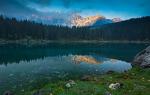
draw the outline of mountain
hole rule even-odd
[[[98,16],[91,16],[84,18],[80,16],[76,16],[72,19],[71,23],[72,21],[72,26],[80,26],[78,27],[86,26],[90,26],[94,24],[97,20],[99,20],[106,19],[102,16],[96,15]]]
[[[134,41],[132,40],[137,41],[150,41],[150,16],[145,16],[147,17],[134,18],[127,20],[126,20],[119,22],[109,24],[105,25],[101,25],[103,26],[97,28],[98,31],[101,31],[102,36],[103,34],[103,39],[108,40],[126,40],[130,41],[130,40]]]
[[[77,15],[75,16],[74,16],[71,22],[72,24],[72,26],[76,26],[80,27],[85,26],[93,26],[95,23],[95,25],[99,25],[100,24],[101,25],[107,23],[109,23],[109,21],[103,16],[98,15],[94,16],[85,17],[85,18],[78,15]]]
[[[99,15],[86,17],[82,17],[81,15],[77,14],[67,14],[67,15],[56,13],[58,14],[55,14],[48,16],[39,15],[33,14],[27,18],[27,20],[34,21],[36,22],[45,24],[50,25],[55,25],[70,26],[78,26],[76,27],[88,26],[97,27],[102,25],[116,22],[120,22],[122,20],[118,18],[110,19],[108,19],[103,16]]]
[[[93,23],[91,27],[98,27],[106,24],[115,23],[110,19],[101,19],[99,20],[98,20],[94,23]]]
[[[114,23],[122,21],[120,18],[108,19],[103,16],[98,15],[94,16],[85,17],[85,18],[79,15],[74,15],[73,17],[72,15],[71,26],[76,26],[80,27],[87,26],[98,27],[102,25],[107,24]]]
[[[52,40],[63,41],[61,40],[70,41],[82,41],[89,40],[94,41],[92,40],[103,41],[127,41],[150,41],[150,26],[149,28],[150,22],[150,16],[146,17],[137,18],[131,19],[124,21],[113,23],[102,25],[99,27],[94,28],[86,27],[72,27],[56,25],[45,25],[34,21],[22,20],[21,21],[14,18],[8,18],[1,16],[0,17],[0,39],[5,40],[20,40],[25,39],[28,41],[33,39],[34,40]],[[83,18],[81,19],[85,19],[80,16],[79,15],[76,19]]]

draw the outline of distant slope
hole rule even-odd
[[[100,31],[104,33],[102,33],[103,35],[103,39],[117,39],[115,40],[119,39],[126,40],[126,39],[131,40],[150,40],[150,16],[146,16],[148,17],[144,17],[131,19],[128,20],[115,23],[113,23],[101,26],[102,27],[99,27],[97,31]]]
[[[112,20],[108,19],[100,19],[102,20],[97,20],[96,22],[91,25],[91,27],[97,27],[107,24],[114,23]]]

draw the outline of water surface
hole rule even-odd
[[[52,44],[42,45],[37,45],[31,46],[15,44],[11,44],[1,45],[0,48],[0,93],[1,95],[3,91],[7,90],[11,90],[20,92],[24,93],[23,92],[37,88],[39,88],[43,85],[50,82],[60,80],[64,80],[79,78],[84,75],[99,75],[108,72],[108,71],[123,72],[127,70],[132,68],[130,64],[130,63],[135,55],[140,51],[149,45],[150,44],[132,44],[122,43],[124,44],[118,43],[50,43]],[[73,56],[79,56],[88,56],[93,58],[99,61],[101,63],[99,64],[89,64],[85,62],[81,62],[80,64],[75,64],[75,63],[72,59]]]

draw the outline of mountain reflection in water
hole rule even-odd
[[[0,64],[4,64],[13,63],[15,62],[18,63],[23,60],[26,61],[47,57],[66,56],[71,55],[69,54],[78,55],[90,55],[94,56],[97,55],[106,57],[110,58],[114,58],[131,62],[134,56],[144,48],[148,46],[150,44],[141,44],[123,43],[49,43],[51,44],[41,45],[36,45],[30,46],[26,45],[14,44],[8,44],[0,45]]]
[[[19,91],[23,89],[28,88],[31,86],[38,87],[38,84],[39,85],[45,84],[51,81],[58,81],[62,79],[64,80],[73,79],[78,79],[82,77],[84,75],[97,75],[106,73],[110,71],[119,72],[123,72],[128,70],[132,68],[131,64],[130,63],[135,55],[144,48],[148,46],[149,44],[129,44],[122,43],[124,44],[118,43],[67,43],[53,43],[46,45],[28,46],[12,44],[0,45],[0,94],[5,91],[9,89],[13,89]],[[77,56],[81,56],[81,58],[77,65],[76,62],[72,59]]]

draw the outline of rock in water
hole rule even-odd
[[[135,56],[134,60],[133,61],[133,65],[137,65],[143,68],[149,68],[150,66],[150,46],[148,47],[147,48],[143,50]]]

